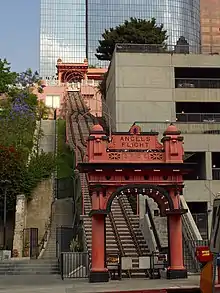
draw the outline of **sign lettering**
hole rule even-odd
[[[202,256],[209,256],[210,255],[210,251],[208,250],[204,250],[206,251],[202,251]]]
[[[122,135],[116,135],[118,134],[112,135],[111,140],[111,141],[108,145],[108,149],[113,150],[139,150],[148,150],[163,149],[163,145],[158,142],[158,136],[156,135],[126,135],[128,134]]]
[[[124,149],[136,148],[137,149],[148,149],[149,145],[149,137],[145,136],[121,136],[120,139],[121,148]]]

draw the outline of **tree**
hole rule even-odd
[[[165,41],[168,39],[167,32],[164,28],[163,24],[159,25],[156,24],[156,20],[154,17],[150,20],[132,18],[129,20],[124,21],[124,23],[120,25],[105,31],[102,35],[103,40],[99,40],[99,45],[96,50],[97,52],[96,57],[100,60],[106,60],[110,61],[112,57],[116,43],[120,43],[145,44],[156,44],[161,45],[162,49],[166,47]]]
[[[38,88],[38,92],[41,93],[43,92],[43,90],[41,86],[41,81],[42,81],[37,71],[34,72],[34,74],[30,68],[25,71],[21,73],[18,74],[16,81],[17,84],[24,89],[24,88],[29,89],[33,87],[33,86],[37,86]]]
[[[98,88],[98,90],[104,99],[106,99],[106,83],[107,77],[107,73],[108,72],[104,73],[103,78],[103,80],[99,83]]]
[[[5,59],[0,59],[0,93],[7,93],[10,87],[11,86],[15,84],[17,77],[18,76],[16,72],[11,72],[10,63]]]
[[[36,84],[41,81],[41,80],[37,71],[34,72],[34,74],[30,68],[26,70],[26,71],[19,74],[18,75],[17,79],[17,83],[23,85],[21,86],[26,87],[33,86],[35,84]]]

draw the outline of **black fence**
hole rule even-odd
[[[203,240],[207,241],[208,237],[209,239],[208,222],[208,214],[207,212],[205,213],[192,213],[192,215],[197,226],[202,238],[203,238]]]
[[[195,273],[200,273],[200,266],[199,262],[196,259],[196,247],[201,246],[209,246],[209,240],[199,240],[195,241],[191,240],[184,240],[183,246],[184,252],[184,263],[188,272]]]
[[[191,45],[184,41],[183,43],[178,41],[177,42],[176,44],[139,44],[121,43],[117,43],[115,47],[115,51],[118,52],[140,53],[160,53],[179,54],[200,54],[215,55],[219,55],[220,51],[220,46],[205,46]]]
[[[23,257],[37,258],[39,254],[38,241],[38,229],[36,228],[27,228],[23,230]]]
[[[164,255],[158,256],[157,252],[148,256],[150,261],[149,268],[142,269],[136,268],[128,269],[123,268],[121,255],[108,255],[106,259],[106,265],[108,269],[109,273],[109,278],[113,280],[121,280],[126,274],[126,277],[132,277],[132,273],[139,273],[137,272],[145,273],[144,276],[151,279],[157,279],[161,278],[160,272],[161,268],[163,270],[167,266],[166,262],[166,258],[164,258]],[[90,266],[91,268],[89,254],[86,252],[62,252],[60,256],[60,270],[62,279],[68,278],[79,279],[85,278],[89,278]]]
[[[68,177],[64,178],[56,179],[57,199],[69,198],[73,198],[74,196],[74,179],[71,177]]]
[[[56,253],[57,257],[59,257],[61,253],[76,252],[83,251],[84,247],[83,246],[84,241],[83,240],[83,230],[81,226],[74,226],[76,227],[68,226],[60,226],[62,227],[57,227],[56,232]]]
[[[89,256],[87,252],[62,252],[60,256],[60,265],[61,277],[62,279],[67,278],[77,278],[75,279],[88,278],[89,276]]]

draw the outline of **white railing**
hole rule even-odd
[[[189,230],[191,237],[189,237],[193,240],[202,240],[202,238],[197,226],[191,213],[186,202],[184,197],[182,196],[180,196],[180,202],[183,209],[187,209],[188,211],[187,213],[182,216],[183,222],[187,225],[187,229]]]
[[[151,253],[156,252],[158,250],[154,234],[152,229],[151,226],[150,220],[148,214],[145,214],[143,219],[140,219],[140,223],[139,226],[141,230],[145,240],[148,245],[150,252]]]
[[[69,83],[67,82],[63,83],[60,81],[56,79],[51,80],[49,79],[48,79],[44,81],[46,86],[59,86],[63,87],[67,86],[76,87],[80,89],[82,85],[83,86],[92,86],[97,87],[99,85],[100,81],[91,79],[81,80],[83,81],[79,82],[73,83],[75,82]]]
[[[201,235],[189,209],[184,197],[182,196],[180,196],[180,202],[181,206],[183,209],[187,209],[188,211],[187,213],[182,215],[183,231],[184,242],[187,247],[188,251],[191,256],[192,261],[197,272],[200,269],[199,264],[195,257],[196,246],[199,241],[202,241],[202,239]]]

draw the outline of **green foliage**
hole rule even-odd
[[[106,72],[105,74],[104,72],[103,79],[100,84],[99,83],[98,89],[104,99],[106,98],[106,82],[108,73]]]
[[[15,203],[15,198],[16,194],[19,194],[21,190],[20,188],[22,184],[24,172],[24,167],[25,167],[22,153],[17,151],[14,147],[5,147],[1,145],[0,148],[0,180],[2,181],[9,180],[10,182],[11,183],[7,185],[7,206],[10,210],[13,206],[14,201]],[[2,207],[3,203],[2,198],[3,200],[3,196],[5,185],[3,189],[2,190],[0,185],[0,207]]]
[[[16,195],[21,194],[25,194],[29,200],[33,191],[41,181],[50,177],[56,166],[56,159],[53,154],[40,151],[39,146],[39,141],[43,135],[40,127],[35,135],[36,125],[36,120],[42,118],[47,114],[49,110],[42,101],[38,103],[38,98],[33,92],[33,85],[40,84],[40,79],[37,71],[33,74],[30,69],[18,75],[14,72],[10,72],[10,64],[5,60],[0,60],[0,92],[6,93],[0,103],[0,181],[10,180],[7,186],[7,208],[10,209],[14,207],[15,203]],[[4,191],[5,187],[0,184],[0,208],[2,208]]]
[[[95,65],[92,65],[92,64],[87,67],[92,69],[93,68],[97,68],[97,66]]]
[[[37,107],[37,99],[36,95],[26,92],[20,93],[15,97],[9,97],[2,106],[2,110],[0,114],[1,123],[0,126],[0,144],[4,146],[13,146],[16,150],[26,154],[26,158],[32,148],[33,144],[33,138],[35,126],[36,124],[35,119]]]
[[[76,238],[71,241],[70,246],[70,251],[73,252],[81,252],[83,251],[83,247],[81,241],[80,242],[79,238],[77,234]]]
[[[33,191],[41,181],[42,181],[49,178],[54,170],[56,165],[54,155],[51,153],[46,153],[42,151],[41,152],[40,154],[35,153],[31,156],[30,161],[24,173],[22,186],[21,188],[21,192],[26,195],[28,199],[31,199],[31,196]]]
[[[18,74],[14,72],[11,72],[10,63],[5,59],[0,59],[0,93],[6,93],[9,91],[10,87],[11,86],[15,84]]]
[[[60,179],[60,178],[73,177],[74,173],[73,174],[75,164],[75,160],[74,153],[69,147],[66,143],[66,121],[61,119],[60,118],[57,122],[58,143],[57,148],[57,178]]]
[[[160,46],[166,48],[165,42],[168,38],[167,33],[163,25],[157,25],[154,17],[150,20],[140,19],[134,18],[130,18],[130,20],[126,20],[123,24],[120,25],[105,31],[102,35],[103,40],[99,40],[99,45],[96,51],[97,51],[96,57],[100,60],[106,60],[111,61],[115,46],[118,43],[146,44],[158,44],[163,46]]]
[[[48,118],[51,113],[51,109],[45,105],[44,101],[40,100],[39,102],[38,100],[37,111],[37,118],[38,120],[43,119],[48,119]]]

